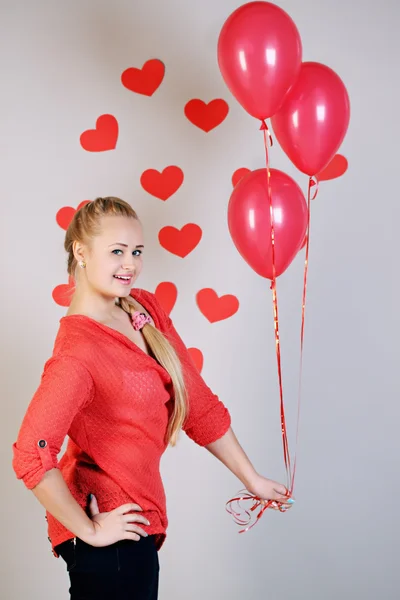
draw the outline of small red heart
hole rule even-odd
[[[196,298],[198,307],[204,316],[212,323],[229,318],[237,312],[239,308],[239,302],[236,296],[232,295],[226,295],[219,297],[213,289],[209,288],[204,288],[197,293]]]
[[[89,200],[85,200],[78,205],[77,210],[72,207],[64,207],[59,210],[56,215],[56,222],[62,229],[67,230],[76,212],[84,205],[91,202]]]
[[[251,170],[247,168],[239,168],[233,173],[232,178],[232,184],[234,188],[244,176],[251,172]]]
[[[122,73],[121,80],[124,86],[131,91],[151,97],[161,84],[163,80],[165,72],[165,66],[163,62],[157,59],[151,59],[146,62],[141,69],[132,67],[127,69]]]
[[[68,282],[68,284],[64,284],[56,286],[53,290],[52,295],[54,301],[59,305],[67,308],[70,304],[73,294],[75,290],[75,284],[73,279],[70,275]]]
[[[348,162],[346,158],[342,155],[336,154],[329,164],[319,173],[316,175],[316,179],[319,181],[331,180],[339,177],[343,175],[347,170],[348,166]]]
[[[204,360],[202,352],[198,349],[194,347],[192,347],[187,349],[196,367],[200,373],[201,373],[203,366]]]
[[[154,169],[148,169],[142,173],[140,181],[143,189],[152,195],[164,201],[173,195],[182,185],[184,178],[183,170],[176,166],[167,166],[161,173]]]
[[[118,122],[113,115],[106,114],[99,117],[96,122],[96,128],[91,130],[87,130],[80,135],[80,142],[83,149],[92,152],[101,152],[115,149],[118,137]]]
[[[165,312],[169,315],[174,307],[177,299],[177,288],[173,283],[169,282],[161,282],[157,287],[154,293],[157,299],[163,308]]]
[[[215,99],[207,104],[203,101],[199,99],[191,99],[186,105],[184,111],[187,118],[190,122],[204,131],[209,132],[223,122],[227,116],[229,111],[229,107],[225,100],[219,99]]]
[[[168,251],[182,258],[186,257],[189,253],[193,251],[200,242],[202,235],[202,229],[196,224],[188,223],[180,230],[172,226],[167,226],[162,228],[159,233],[159,241],[161,246]]]

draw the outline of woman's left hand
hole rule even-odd
[[[273,501],[271,508],[278,510],[280,503],[284,510],[290,509],[294,502],[294,500],[288,496],[287,488],[284,485],[272,480],[266,478],[260,475],[257,475],[246,488],[250,492],[261,499],[263,504],[269,501]]]

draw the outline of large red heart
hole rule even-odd
[[[234,188],[244,176],[251,172],[251,170],[247,168],[239,168],[233,173],[232,178],[232,184]]]
[[[200,373],[201,373],[203,366],[204,360],[202,352],[198,349],[198,348],[192,347],[187,349],[195,365]]]
[[[72,207],[64,207],[59,210],[56,215],[56,222],[62,229],[67,230],[75,214],[81,207],[90,202],[90,200],[85,200],[78,205],[77,210]]]
[[[96,128],[91,130],[87,130],[81,134],[80,141],[82,148],[91,152],[101,152],[115,149],[118,137],[118,120],[112,115],[106,114],[99,117],[96,122]]]
[[[191,251],[193,251],[200,241],[202,236],[202,229],[196,224],[188,223],[180,230],[172,226],[167,226],[162,228],[159,233],[159,240],[162,247],[168,251],[182,258],[186,257]]]
[[[143,188],[152,195],[164,201],[173,195],[182,185],[184,178],[183,170],[176,166],[167,166],[161,173],[154,169],[148,169],[142,173],[140,181]]]
[[[122,73],[121,80],[124,86],[131,91],[151,97],[161,84],[163,80],[165,72],[165,66],[163,62],[158,59],[151,59],[146,62],[141,69],[132,67],[127,69]]]
[[[190,122],[204,131],[209,132],[223,122],[227,116],[229,111],[229,107],[225,100],[219,99],[215,99],[207,104],[203,101],[199,99],[193,99],[186,104],[184,111],[187,118]]]
[[[347,170],[348,166],[348,162],[346,158],[342,155],[336,154],[329,164],[321,172],[316,175],[316,179],[319,181],[330,180],[337,178],[343,175]]]
[[[67,284],[62,284],[57,286],[53,289],[52,296],[54,301],[59,305],[67,308],[70,304],[73,294],[75,290],[75,284],[73,278],[70,276]]]
[[[226,295],[219,297],[213,289],[209,288],[204,288],[197,293],[196,297],[197,305],[204,316],[212,323],[229,318],[237,312],[239,308],[239,302],[236,296],[232,295]]]
[[[173,283],[169,282],[161,282],[157,287],[154,293],[157,299],[166,313],[169,315],[174,307],[177,299],[177,288]]]

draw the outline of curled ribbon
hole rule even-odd
[[[240,533],[244,533],[254,527],[266,510],[270,508],[277,509],[281,512],[286,512],[286,509],[282,503],[271,500],[265,501],[246,490],[241,490],[240,494],[242,495],[231,499],[226,505],[226,511],[234,518],[235,524],[246,527],[238,532]],[[251,501],[251,506],[246,510],[240,503],[245,501]],[[233,507],[236,503],[238,510],[237,512]],[[259,509],[258,515],[252,514]]]

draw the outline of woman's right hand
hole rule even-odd
[[[139,522],[145,525],[150,525],[149,521],[142,515],[138,514],[132,514],[132,511],[142,511],[142,508],[136,504],[125,504],[109,512],[101,513],[100,514],[96,498],[93,494],[89,506],[89,514],[94,526],[94,533],[89,537],[92,539],[84,539],[85,542],[93,546],[100,547],[111,545],[121,540],[127,539],[139,541],[141,536],[146,538],[148,535],[145,530],[138,525]]]

